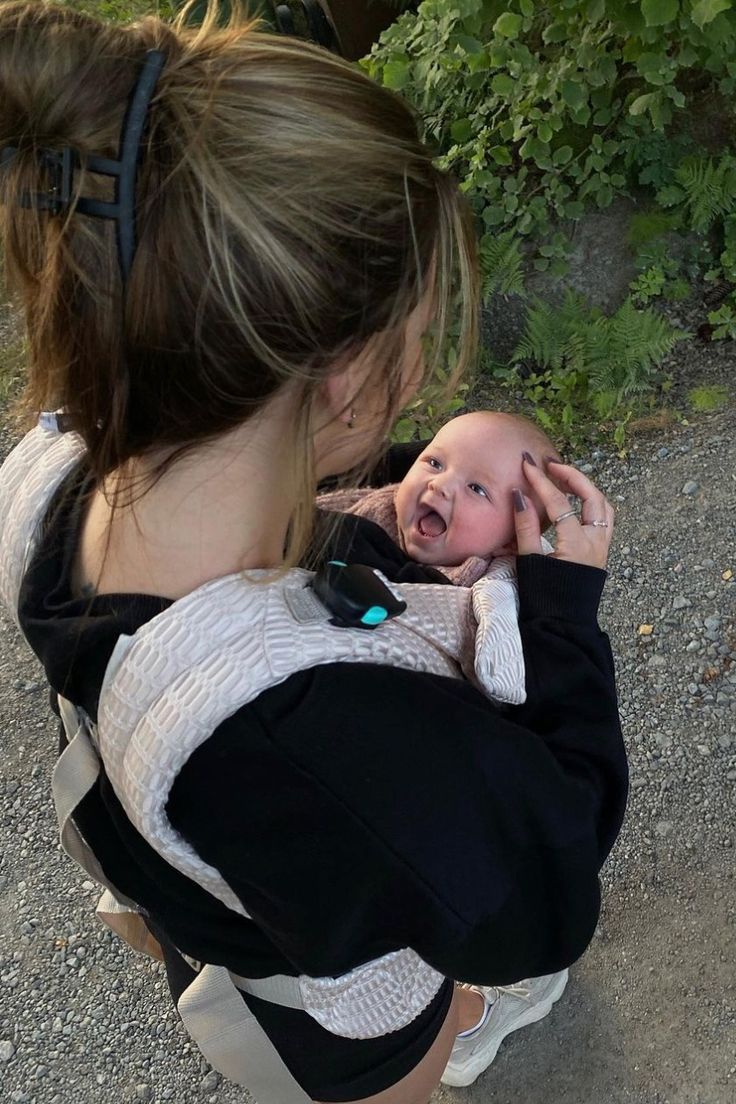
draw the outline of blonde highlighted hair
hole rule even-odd
[[[15,145],[20,152],[0,177],[0,228],[7,293],[20,300],[26,319],[30,363],[25,399],[29,411],[64,407],[83,438],[98,485],[136,457],[165,455],[157,474],[183,453],[242,424],[288,382],[299,389],[301,416],[284,448],[284,464],[292,466],[300,506],[292,524],[285,566],[297,562],[310,536],[315,480],[310,451],[314,392],[334,367],[369,347],[386,395],[386,434],[398,411],[406,319],[426,293],[435,303],[432,351],[424,370],[431,376],[446,355],[450,325],[459,325],[458,360],[450,388],[476,359],[478,280],[472,213],[453,179],[433,166],[434,152],[419,140],[417,115],[398,95],[373,83],[358,67],[307,42],[264,33],[236,0],[225,26],[219,26],[219,0],[210,0],[202,26],[187,26],[190,2],[171,23],[152,15],[128,25],[111,24],[52,3],[12,0],[0,4],[0,146]],[[116,157],[124,112],[147,49],[164,50],[167,59],[152,99],[137,177],[137,249],[127,289],[122,288],[113,223],[69,211],[57,215],[18,206],[19,195],[49,187],[38,151],[72,146],[80,158],[73,194],[111,200],[112,182],[83,169],[88,156]]]

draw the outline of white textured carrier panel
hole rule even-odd
[[[84,452],[84,445],[80,437],[71,433],[60,435],[51,424],[51,428],[36,427],[25,436],[0,467],[0,598],[17,623],[19,595],[22,579],[35,550],[39,529],[54,493]]]

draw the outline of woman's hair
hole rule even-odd
[[[171,24],[153,15],[129,25],[112,24],[51,3],[13,0],[0,4],[0,144],[20,151],[0,176],[0,230],[8,294],[19,297],[25,313],[30,365],[24,404],[29,411],[64,408],[84,441],[97,485],[136,456],[166,457],[155,469],[157,477],[181,454],[244,423],[287,382],[300,389],[299,415],[283,451],[293,470],[299,508],[291,527],[286,566],[297,562],[310,534],[315,486],[311,444],[314,393],[337,364],[368,350],[386,393],[385,435],[398,412],[406,319],[425,294],[433,296],[435,328],[426,376],[433,374],[446,355],[451,324],[459,328],[457,364],[449,388],[476,358],[478,278],[472,215],[454,180],[433,166],[433,151],[418,140],[418,116],[398,95],[377,85],[354,65],[312,44],[263,32],[236,0],[226,26],[218,26],[219,0],[211,0],[201,27],[187,26],[191,0]],[[114,223],[67,210],[59,215],[19,206],[19,196],[49,189],[38,151],[71,146],[84,166],[87,156],[117,157],[123,117],[147,49],[162,49],[167,57],[152,99],[137,177],[137,251],[125,291],[118,262]],[[73,194],[111,200],[113,182],[84,169],[75,172]],[[433,258],[437,276],[428,287]]]

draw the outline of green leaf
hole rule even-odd
[[[547,143],[539,140],[536,136],[529,136],[521,145],[519,151],[520,156],[524,159],[532,158],[536,161],[540,158],[545,158],[549,153],[549,148]]]
[[[587,102],[586,89],[582,84],[572,81],[563,81],[561,88],[562,97],[566,104],[574,109],[582,107]]]
[[[593,117],[593,123],[597,126],[606,126],[611,120],[612,116],[612,112],[610,108],[606,107],[596,111]]]
[[[657,93],[648,93],[637,97],[629,106],[629,113],[634,116],[638,116],[644,114],[652,105],[657,99]]]
[[[637,69],[644,77],[648,83],[659,85],[667,83],[667,73],[669,66],[668,60],[665,55],[646,52],[640,55],[637,61]]]
[[[584,204],[578,200],[574,200],[565,204],[564,209],[565,218],[572,220],[577,220],[583,217],[584,211]]]
[[[732,5],[732,0],[697,0],[692,9],[692,20],[701,30],[706,25],[714,20],[719,13],[731,9]]]
[[[545,44],[552,44],[566,41],[568,37],[568,27],[566,23],[559,22],[548,27],[543,32],[542,37]]]
[[[538,126],[537,131],[537,135],[542,142],[549,143],[553,136],[553,132],[551,126],[546,122],[541,122]]]
[[[501,145],[497,145],[490,148],[489,153],[490,155],[497,164],[503,166],[510,166],[513,162],[511,155],[507,147]]]
[[[549,271],[551,276],[556,277],[561,277],[567,274],[569,270],[569,262],[563,258],[556,258],[552,260]]]
[[[568,145],[564,145],[555,150],[553,157],[553,162],[555,166],[563,166],[569,162],[573,155],[573,149]]]
[[[465,118],[458,120],[452,124],[450,131],[453,141],[460,143],[466,142],[473,133],[473,126],[469,119]]]
[[[531,18],[534,14],[535,6],[533,0],[520,0],[520,8],[523,15],[527,18]]]
[[[642,10],[647,26],[661,26],[669,23],[674,20],[679,10],[679,0],[642,0]]]
[[[496,94],[504,98],[512,96],[516,88],[516,83],[507,73],[499,73],[491,80],[491,88]]]
[[[505,218],[505,213],[502,207],[494,205],[488,205],[483,212],[483,220],[486,226],[497,226],[504,222]]]
[[[417,423],[410,419],[405,418],[398,421],[395,426],[392,434],[393,440],[399,443],[405,443],[411,441],[417,429]]]
[[[585,103],[572,113],[573,121],[579,126],[587,126],[591,116],[591,112],[589,104]]]
[[[464,49],[467,54],[476,54],[482,52],[484,48],[482,43],[477,39],[467,35],[459,34],[455,36],[454,41]]]
[[[388,61],[383,69],[383,82],[385,86],[391,89],[398,90],[404,87],[409,80],[411,68],[410,63],[405,61]]]
[[[686,198],[684,190],[674,184],[663,186],[656,194],[656,198],[659,205],[665,208],[676,206]]]
[[[501,14],[493,26],[493,31],[503,37],[511,39],[516,39],[521,28],[522,20],[521,15],[507,11]]]

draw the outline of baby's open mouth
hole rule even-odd
[[[417,527],[421,535],[425,537],[437,537],[443,534],[447,528],[446,523],[436,511],[430,510],[418,518],[417,523]]]

